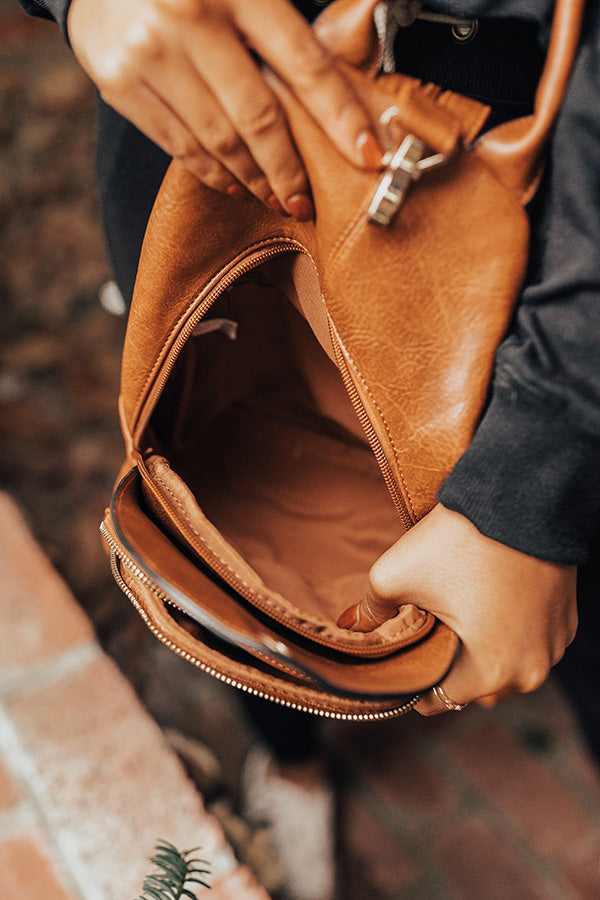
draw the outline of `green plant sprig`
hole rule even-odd
[[[202,877],[209,874],[206,861],[193,856],[199,848],[184,851],[180,851],[168,841],[160,840],[155,847],[155,853],[149,860],[160,870],[153,873],[145,878],[142,889],[142,893],[136,900],[181,900],[186,897],[190,900],[197,900],[197,894],[192,891],[192,885],[199,885],[208,889],[209,885]]]

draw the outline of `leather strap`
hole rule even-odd
[[[475,148],[475,153],[492,167],[501,181],[525,202],[532,196],[539,180],[544,146],[557,114],[565,92],[577,49],[583,15],[585,0],[557,0],[553,20],[552,32],[544,70],[537,90],[533,115],[506,122],[481,137]]]

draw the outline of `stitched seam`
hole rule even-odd
[[[193,533],[208,550],[224,567],[232,576],[276,613],[281,611],[278,603],[252,586],[215,551],[204,536],[188,522],[188,526]],[[157,479],[163,488],[169,495],[182,514],[186,519],[186,513],[184,505],[170,487],[156,475],[152,476]],[[416,627],[419,633],[426,623],[426,619],[421,621],[412,623],[412,627]],[[380,647],[375,645],[372,654],[363,654],[366,659],[379,652]],[[351,650],[355,649],[352,641],[345,642],[340,643]],[[406,640],[408,644],[412,643],[416,638],[412,636]],[[323,645],[332,648],[331,643],[324,643]],[[290,623],[284,623],[287,627],[291,627]],[[385,649],[385,640],[382,645]],[[406,644],[401,644],[400,649]]]
[[[245,652],[254,655],[268,663],[269,666],[277,670],[281,670],[290,674],[296,678],[305,679],[314,683],[315,679],[296,669],[289,665],[284,664],[278,660],[275,662],[273,657],[266,652],[260,650],[254,647],[250,648],[244,648]]]
[[[246,588],[251,591],[260,599],[267,603],[270,607],[275,608],[275,604],[271,599],[254,588],[234,569],[215,551],[204,536],[194,527],[191,524],[187,523],[192,532],[209,551],[223,566],[230,574]],[[163,488],[169,495],[186,520],[187,520],[185,507],[177,496],[169,486],[163,480],[161,484]]]
[[[411,511],[416,519],[416,514],[409,491],[404,478],[401,468],[398,452],[390,431],[389,427],[381,409],[371,391],[365,382],[358,368],[345,347],[346,357],[354,372],[374,406],[384,427],[394,453],[394,457],[397,464],[399,476]]]
[[[325,294],[328,277],[332,267],[335,264],[336,258],[343,248],[343,246],[357,228],[366,215],[361,205],[358,212],[342,231],[332,248],[324,268],[323,289]],[[374,189],[371,187],[369,197]]]

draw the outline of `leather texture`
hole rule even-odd
[[[356,414],[392,499],[396,526],[382,500],[381,527],[365,522],[364,536],[383,530],[381,551],[434,506],[436,491],[470,441],[485,401],[496,348],[506,331],[523,281],[528,255],[528,224],[523,205],[535,191],[542,165],[544,145],[565,90],[578,39],[583,0],[558,0],[548,57],[532,114],[478,136],[489,111],[482,104],[398,74],[373,77],[379,53],[373,19],[375,0],[335,0],[315,24],[376,121],[391,105],[396,108],[391,127],[396,146],[409,134],[422,139],[429,154],[443,154],[447,160],[412,184],[399,214],[387,228],[368,223],[367,208],[382,173],[362,172],[343,159],[291,93],[281,83],[277,88],[309,176],[316,213],[314,224],[283,219],[257,202],[242,203],[200,184],[179,162],[171,164],[152,214],[143,248],[123,356],[120,413],[130,472],[119,484],[105,523],[123,583],[155,630],[186,654],[248,689],[326,715],[396,714],[406,699],[440,681],[451,664],[458,640],[446,626],[410,607],[375,635],[349,635],[336,627],[335,604],[298,600],[308,592],[291,571],[316,554],[298,533],[283,576],[265,558],[264,546],[252,561],[253,535],[244,535],[228,507],[252,510],[258,533],[269,535],[258,519],[269,521],[277,500],[278,457],[273,456],[271,496],[244,500],[244,483],[228,496],[219,447],[237,443],[236,432],[222,428],[225,443],[208,452],[217,425],[229,408],[259,433],[276,434],[284,453],[302,452],[304,460],[326,456],[317,433],[327,420],[328,439],[343,430],[341,460],[355,459],[361,485],[370,484]],[[307,415],[300,400],[297,431],[273,425],[262,398],[239,413],[243,391],[289,381],[288,357],[296,360],[317,406]],[[227,344],[226,338],[192,338],[206,316],[225,322],[232,309],[239,311],[240,337],[232,364],[212,348]],[[306,477],[300,492],[321,505],[312,525],[338,502],[324,462],[313,477],[303,462],[297,477]],[[170,597],[185,613],[188,630],[168,611],[163,598]],[[359,585],[345,557],[340,585]],[[221,501],[212,499],[214,483],[225,485]],[[209,476],[196,479],[194,469],[201,461]],[[280,314],[280,306],[293,305],[302,314]]]

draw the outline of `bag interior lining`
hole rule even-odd
[[[327,352],[328,335],[320,322],[320,341],[316,339],[300,310],[319,310],[314,301],[301,305],[295,287],[302,281],[304,298],[310,271],[295,257],[290,265],[286,293],[281,293],[283,259],[256,270],[220,297],[209,315],[237,323],[236,338],[231,340],[232,328],[209,330],[187,341],[152,418],[152,447],[167,458],[173,470],[187,483],[204,515],[256,572],[267,588],[281,595],[313,622],[330,628],[343,610],[360,599],[368,589],[368,571],[377,558],[403,534],[403,527],[337,370]],[[414,608],[406,608],[406,621],[415,624]]]

